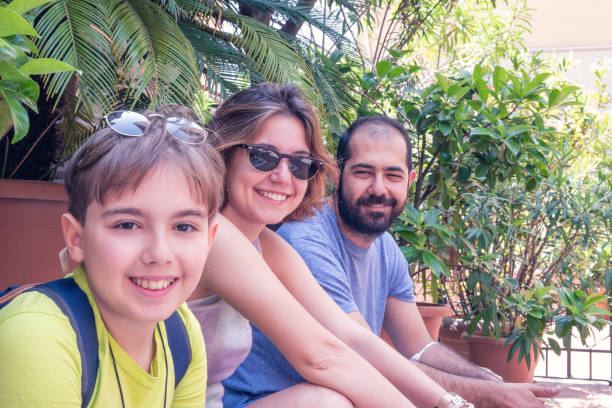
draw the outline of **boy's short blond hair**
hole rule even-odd
[[[198,145],[191,145],[177,139],[166,130],[165,117],[184,117],[192,120],[193,116],[190,110],[173,105],[169,105],[156,112],[143,113],[150,119],[150,125],[142,136],[135,137],[119,135],[109,127],[103,128],[95,133],[75,152],[68,165],[65,184],[69,199],[69,212],[84,226],[87,207],[95,200],[101,205],[110,193],[120,195],[127,191],[135,191],[146,176],[159,165],[168,164],[181,169],[189,182],[194,196],[198,202],[206,205],[209,219],[215,216],[222,201],[225,166],[219,153],[206,141]]]

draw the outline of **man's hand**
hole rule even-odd
[[[545,408],[545,402],[539,398],[549,398],[558,395],[561,390],[561,386],[548,386],[525,383],[496,383],[491,388],[491,392],[487,392],[482,401],[474,401],[475,407],[480,408]]]

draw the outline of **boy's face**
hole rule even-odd
[[[83,262],[88,281],[102,316],[109,330],[133,330],[140,324],[149,324],[164,320],[192,293],[199,281],[210,245],[216,231],[217,224],[209,225],[206,206],[193,198],[188,181],[181,169],[168,165],[161,165],[146,176],[136,191],[128,189],[119,196],[110,194],[102,205],[94,201],[87,206],[84,227],[69,214],[65,214],[62,223],[71,258],[77,262]]]

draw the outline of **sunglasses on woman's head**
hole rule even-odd
[[[257,170],[263,172],[270,172],[278,168],[282,158],[287,158],[289,162],[289,169],[294,178],[301,180],[309,180],[315,176],[323,164],[321,160],[308,156],[284,154],[268,146],[249,144],[239,144],[234,147],[243,148],[247,150],[251,166]]]
[[[109,127],[115,132],[125,136],[136,137],[143,136],[151,124],[150,119],[140,113],[129,111],[114,111],[104,117]],[[196,145],[201,143],[206,140],[207,134],[205,130],[197,124],[184,118],[176,117],[165,118],[164,116],[157,114],[153,114],[152,117],[160,117],[165,119],[166,130],[177,139],[184,143]]]

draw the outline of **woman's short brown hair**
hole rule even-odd
[[[96,132],[75,152],[68,165],[65,184],[69,199],[69,212],[84,226],[87,207],[94,200],[101,204],[110,193],[121,195],[127,191],[135,191],[146,176],[160,164],[169,164],[180,168],[187,178],[197,201],[207,206],[209,220],[216,214],[222,201],[225,167],[219,153],[205,141],[198,145],[190,145],[177,139],[167,131],[164,117],[182,117],[193,119],[189,109],[171,105],[159,109],[161,115],[154,112],[145,113],[151,123],[142,136],[136,137],[124,136],[107,127]]]
[[[295,86],[288,84],[262,83],[237,93],[225,101],[216,111],[208,126],[211,133],[211,144],[222,153],[226,165],[228,166],[233,147],[239,144],[247,143],[255,137],[261,129],[265,121],[272,116],[278,114],[290,115],[296,117],[302,124],[305,130],[306,140],[311,155],[323,161],[324,165],[313,179],[309,180],[308,187],[303,200],[295,210],[282,221],[299,221],[313,214],[315,209],[320,207],[325,192],[328,174],[335,171],[335,166],[323,143],[319,120],[312,106],[302,95],[300,89]]]

